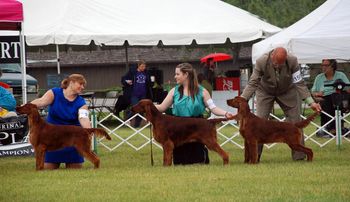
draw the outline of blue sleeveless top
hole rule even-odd
[[[173,115],[177,116],[186,117],[195,117],[200,116],[204,113],[205,109],[205,105],[203,101],[203,87],[199,85],[199,92],[195,95],[195,99],[193,100],[191,96],[187,96],[183,95],[183,96],[180,100],[180,94],[178,90],[179,89],[179,85],[177,85],[174,90],[173,103],[173,107],[172,111]]]
[[[70,101],[65,98],[63,94],[63,89],[61,88],[53,88],[52,90],[54,94],[54,100],[50,106],[49,107],[49,112],[47,118],[47,122],[58,125],[75,125],[80,126],[80,124],[78,118],[78,111],[82,106],[86,104],[85,100],[80,96],[76,96],[78,97],[73,101]]]
[[[86,103],[84,99],[79,95],[74,101],[70,101],[65,98],[63,94],[63,88],[54,88],[50,90],[52,90],[54,94],[54,100],[49,107],[49,112],[47,118],[47,122],[57,125],[75,125],[80,126],[78,115],[78,110]],[[53,151],[47,151],[45,154],[45,163],[83,163],[84,161],[83,157],[79,154],[75,147],[70,146],[65,148]]]

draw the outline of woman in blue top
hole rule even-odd
[[[40,98],[36,99],[31,102],[41,108],[49,106],[49,110],[47,118],[47,122],[52,124],[61,125],[74,125],[81,126],[85,128],[90,128],[91,126],[88,114],[88,107],[85,102],[85,100],[78,94],[81,94],[86,84],[86,80],[82,75],[78,74],[73,74],[68,77],[62,81],[61,88],[54,88],[49,90]],[[75,147],[66,147],[59,150],[46,152],[45,157],[45,163],[44,165],[45,169],[56,169],[60,167],[60,163],[65,163],[67,168],[81,168],[84,161],[83,157],[78,153]]]
[[[218,107],[216,107],[212,100],[208,91],[204,88],[198,84],[196,72],[192,65],[188,63],[182,63],[177,66],[175,70],[175,78],[177,85],[170,90],[168,94],[164,100],[160,105],[156,105],[157,109],[161,112],[163,112],[172,105],[173,107],[172,112],[174,116],[189,117],[201,117],[204,112],[206,107],[210,109],[210,111],[216,115],[220,116],[224,116],[228,118],[232,118],[232,114],[225,111]],[[197,142],[185,144],[174,149],[173,158],[174,164],[182,164],[205,163],[209,163],[208,151],[203,144]]]
[[[335,108],[333,104],[332,98],[332,94],[335,93],[335,88],[331,86],[323,86],[326,84],[333,84],[336,80],[340,79],[348,85],[349,81],[346,75],[342,72],[336,71],[337,67],[337,61],[334,59],[323,59],[321,65],[323,73],[318,74],[315,79],[313,86],[311,90],[313,96],[317,99],[321,100],[321,106],[324,111],[330,115],[334,117],[335,115]],[[321,126],[325,125],[331,118],[327,115],[321,112]],[[335,131],[335,121],[333,121],[326,126],[327,131]],[[316,136],[321,137],[331,137],[322,131],[321,131],[316,134]]]

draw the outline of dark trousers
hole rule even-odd
[[[335,115],[335,109],[333,105],[332,99],[332,95],[327,95],[329,96],[324,96],[323,99],[324,99],[321,103],[322,110],[323,110],[330,115],[334,117]],[[322,113],[321,112],[320,117],[321,126],[325,125],[330,119],[331,121],[331,117],[328,116]],[[335,129],[335,122],[334,120],[326,126],[326,129],[329,131],[333,129]]]
[[[292,151],[292,156],[293,160],[301,160],[305,159],[306,156],[307,155],[302,152],[293,150]],[[258,162],[260,162],[261,157],[263,149],[264,144],[258,144]],[[301,144],[304,145],[305,145],[304,140],[304,138],[301,139]]]
[[[261,90],[257,90],[256,92],[257,102],[257,115],[262,118],[268,119],[270,113],[273,108],[274,102],[276,101],[279,105],[283,111],[285,115],[288,122],[296,122],[300,121],[301,101],[301,100],[296,92],[296,98],[297,104],[296,102],[295,106],[291,107],[285,104],[277,98]],[[306,156],[303,152],[293,151],[292,152],[292,156],[293,160],[300,160],[305,158]],[[258,161],[260,161],[263,149],[263,144],[259,144],[258,147]],[[304,145],[304,138],[301,139],[301,144]]]
[[[131,99],[131,106],[136,105],[141,99],[145,99],[146,97],[146,95],[142,96],[132,96]],[[136,117],[135,118],[134,126],[132,127],[139,127],[141,123],[142,120],[143,119],[138,116]],[[127,117],[128,118],[129,118],[134,115],[134,112],[133,114],[130,110],[129,113]]]
[[[120,95],[122,96],[119,96],[117,101],[115,105],[114,112],[115,115],[119,117],[119,113],[124,110],[126,110],[131,103],[129,98],[124,95]]]
[[[193,142],[191,143],[187,143],[178,147],[175,147],[173,151],[173,161],[174,165],[183,165],[199,163],[204,164],[209,164],[209,160],[208,151],[204,144],[197,142]]]

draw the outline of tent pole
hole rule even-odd
[[[22,104],[28,103],[27,102],[27,90],[26,73],[26,69],[25,46],[25,42],[24,35],[22,29],[22,24],[21,22],[20,37],[20,46],[21,46],[20,50],[20,54],[22,74]]]
[[[59,46],[60,45],[56,44],[56,50],[57,64],[57,73],[60,74],[60,61],[59,50]]]

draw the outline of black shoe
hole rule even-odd
[[[301,161],[305,159],[306,158],[306,154],[302,152],[298,152],[294,150],[292,152],[292,159],[295,161]]]
[[[332,136],[328,134],[323,131],[319,131],[316,133],[316,137],[323,138],[332,138]]]
[[[323,137],[325,134],[325,132],[323,131],[319,131],[316,133],[316,137]]]

